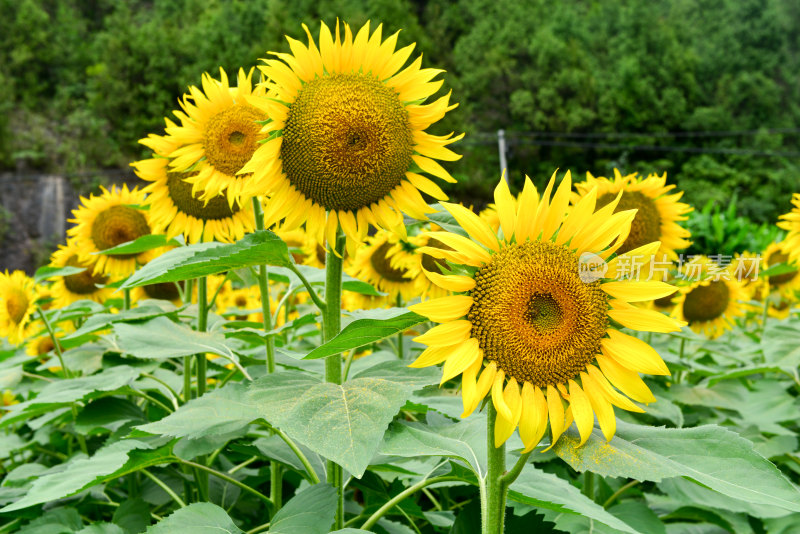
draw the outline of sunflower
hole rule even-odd
[[[124,183],[122,188],[112,187],[110,191],[102,187],[102,194],[98,196],[93,195],[89,198],[81,197],[82,205],[76,210],[72,211],[74,218],[68,221],[76,224],[66,232],[73,239],[79,253],[79,261],[86,263],[94,262],[93,274],[100,274],[116,278],[126,277],[135,271],[137,264],[143,264],[159,254],[157,251],[148,251],[137,254],[95,254],[102,251],[136,239],[152,233],[148,213],[137,208],[145,203],[145,193],[135,188],[130,191]]]
[[[436,69],[421,69],[421,56],[402,69],[415,45],[395,51],[398,33],[382,41],[382,25],[370,34],[369,22],[354,35],[345,23],[343,38],[338,23],[333,36],[327,25],[322,22],[318,47],[306,26],[308,46],[288,37],[292,54],[278,54],[259,69],[266,78],[267,98],[253,100],[270,118],[262,130],[270,139],[260,147],[241,172],[252,172],[262,194],[272,196],[265,216],[268,225],[285,218],[285,227],[292,228],[305,222],[307,231],[322,242],[325,235],[332,244],[339,223],[347,237],[348,249],[352,255],[367,234],[370,224],[401,233],[405,230],[401,211],[421,220],[431,210],[420,195],[420,190],[438,199],[446,198],[439,186],[419,173],[424,172],[449,182],[456,181],[435,159],[451,161],[459,159],[447,146],[464,136],[435,136],[423,131],[456,106],[449,103],[449,94],[425,105],[425,100],[439,90],[443,81],[432,79],[443,71]]]
[[[769,285],[765,279],[759,275],[764,270],[763,263],[763,259],[761,255],[745,251],[744,252],[735,254],[731,263],[730,270],[732,274],[741,284],[746,293],[749,300],[762,301],[768,289]]]
[[[661,241],[660,253],[665,254],[671,259],[677,259],[676,250],[688,247],[691,243],[687,239],[690,235],[689,231],[681,227],[678,222],[687,219],[687,214],[693,209],[687,204],[678,202],[684,192],[666,194],[676,186],[666,184],[666,173],[660,176],[651,174],[644,178],[638,177],[636,173],[623,176],[616,168],[613,180],[603,177],[596,178],[587,172],[586,181],[575,185],[577,192],[572,199],[575,204],[592,189],[597,188],[597,205],[599,209],[615,200],[621,191],[622,196],[617,205],[617,211],[637,209],[628,238],[618,251],[623,253],[655,241]]]
[[[189,203],[196,198],[216,203],[217,196],[224,195],[232,211],[235,203],[243,207],[251,197],[261,194],[250,176],[237,174],[251,157],[263,138],[258,121],[267,120],[265,114],[250,103],[251,97],[263,95],[263,89],[252,87],[252,68],[249,74],[240,69],[237,78],[237,87],[230,87],[226,72],[220,68],[220,81],[216,80],[206,73],[202,75],[202,90],[195,86],[189,87],[189,94],[184,96],[180,103],[183,110],[173,112],[180,120],[180,127],[167,121],[166,136],[152,135],[140,141],[154,150],[157,155],[170,158],[169,166],[172,171],[183,174],[182,178],[193,185]]]
[[[717,338],[726,330],[732,329],[736,318],[744,315],[745,310],[744,301],[748,300],[748,295],[742,284],[731,271],[730,266],[721,267],[704,256],[694,256],[691,261],[683,264],[679,270],[681,277],[691,282],[679,288],[679,294],[675,301],[675,307],[671,316],[687,322],[690,328],[697,333],[702,333],[711,339]]]
[[[31,327],[31,332],[36,332],[26,344],[26,352],[29,356],[38,357],[42,357],[53,351],[55,347],[52,339],[42,321],[36,321]],[[57,338],[64,336],[65,332],[56,329],[55,334]]]
[[[80,250],[73,239],[69,239],[65,245],[60,245],[58,250],[52,254],[50,266],[59,268],[69,266],[73,267],[84,268],[84,271],[71,275],[55,277],[50,289],[53,297],[52,305],[58,308],[67,306],[73,302],[84,299],[88,299],[102,304],[112,294],[113,290],[104,286],[109,280],[107,276],[94,273],[94,265],[97,257],[91,257],[89,261],[83,261],[79,259],[81,255]]]
[[[783,241],[783,252],[788,255],[791,261],[800,262],[800,193],[794,193],[792,199],[792,203],[794,207],[791,212],[785,214],[780,217],[782,220],[777,223],[777,226],[788,231],[788,234]]]
[[[620,326],[642,331],[669,332],[680,330],[681,323],[665,315],[628,304],[663,297],[673,292],[675,287],[663,282],[617,279],[620,256],[605,264],[601,258],[610,256],[627,238],[635,210],[616,212],[617,199],[595,212],[596,191],[590,191],[568,212],[571,178],[568,172],[551,199],[555,173],[541,198],[528,178],[516,206],[505,182],[501,181],[494,192],[503,237],[471,211],[459,205],[443,204],[471,238],[448,232],[432,232],[427,234],[453,249],[426,247],[421,251],[459,266],[464,274],[432,275],[439,287],[463,294],[429,300],[409,308],[439,324],[415,340],[429,346],[411,366],[424,367],[444,362],[442,383],[461,374],[463,418],[473,412],[489,391],[498,414],[494,438],[496,447],[505,442],[517,426],[527,452],[535,447],[542,438],[549,423],[552,447],[574,418],[583,444],[591,433],[595,413],[604,436],[610,440],[617,428],[612,405],[631,411],[641,411],[628,397],[647,404],[656,400],[637,373],[670,374],[657,352],[643,341],[620,331]],[[652,256],[660,245],[656,242],[631,251],[630,255]]]
[[[182,234],[188,243],[214,241],[231,242],[241,239],[245,234],[254,230],[255,222],[251,204],[246,202],[243,207],[236,201],[230,204],[223,193],[204,201],[200,199],[202,191],[198,194],[193,193],[193,186],[186,178],[198,175],[197,171],[190,173],[169,171],[169,160],[162,157],[156,157],[151,159],[139,161],[132,164],[139,177],[150,182],[142,191],[148,193],[147,202],[150,208],[150,219],[154,233],[166,233],[168,239]]]
[[[800,288],[800,276],[798,276],[798,270],[794,270],[781,274],[767,277],[769,288],[769,293],[773,294],[778,293],[783,300],[796,301],[796,294]],[[766,249],[763,254],[763,261],[765,269],[781,264],[796,265],[790,259],[790,255],[785,252],[791,248],[785,241],[779,243],[771,243]]]
[[[421,273],[412,254],[404,250],[398,237],[394,233],[383,230],[379,230],[376,235],[366,239],[366,246],[359,247],[353,260],[347,269],[349,274],[371,284],[380,291],[388,293],[390,301],[396,301],[398,296],[407,302],[419,296],[422,290],[421,281]]]
[[[161,282],[163,283],[150,284],[134,288],[131,293],[131,299],[134,303],[149,299],[168,301],[179,307],[182,303],[181,296],[181,292],[176,282]],[[183,287],[183,281],[179,284]]]
[[[13,344],[18,344],[26,338],[31,330],[31,316],[36,310],[36,301],[38,297],[38,291],[34,281],[23,272],[18,270],[10,274],[6,271],[0,274],[0,335],[5,337]]]
[[[0,397],[0,408],[10,406],[19,403],[14,393],[10,390],[5,390]],[[4,415],[5,410],[0,409],[0,418]]]
[[[414,236],[409,236],[407,240],[400,243],[406,244],[407,255],[409,255],[414,264],[412,271],[419,273],[418,278],[419,295],[423,298],[435,298],[448,295],[451,292],[434,283],[434,281],[429,278],[428,273],[434,273],[435,276],[444,274],[447,267],[446,261],[434,257],[422,251],[426,247],[440,248],[446,250],[452,250],[451,248],[437,240],[422,233]]]

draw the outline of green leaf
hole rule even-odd
[[[128,452],[137,448],[150,448],[147,444],[134,440],[124,440],[110,444],[100,449],[90,458],[80,455],[67,462],[64,469],[37,478],[26,495],[15,503],[0,509],[0,513],[18,510],[37,504],[48,502],[75,494],[99,482],[99,477],[113,473],[123,467],[128,462]]]
[[[269,265],[287,267],[292,264],[287,245],[275,234],[265,229],[250,233],[234,244],[210,243],[202,243],[173,249],[151,261],[134,274],[123,284],[122,289],[155,283],[181,281],[220,273],[248,266]]]
[[[0,427],[4,426],[19,420],[50,411],[54,407],[74,402],[80,400],[88,400],[105,396],[128,385],[139,376],[140,371],[132,367],[122,365],[109,368],[98,374],[86,377],[64,379],[49,383],[43,387],[38,396],[28,401],[17,404],[11,406],[8,412],[0,421]]]
[[[659,483],[659,490],[684,507],[699,506],[706,509],[724,510],[729,512],[744,513],[761,518],[772,518],[785,516],[789,513],[785,509],[770,505],[750,503],[740,499],[732,498],[682,478],[670,478]]]
[[[637,531],[593,501],[582,494],[579,489],[555,475],[540,470],[531,464],[527,464],[518,478],[509,488],[509,498],[526,505],[552,510],[561,513],[573,514],[600,522],[619,531],[637,534]]]
[[[104,397],[88,404],[79,414],[75,422],[75,431],[86,434],[97,428],[102,428],[114,431],[129,421],[146,422],[147,420],[141,408],[126,399],[114,397]]]
[[[148,504],[140,498],[129,499],[122,500],[119,507],[114,512],[112,522],[123,528],[126,534],[138,534],[144,531],[151,524],[150,515],[150,509]]]
[[[789,273],[796,272],[797,270],[797,266],[784,263],[778,263],[780,264],[774,265],[767,269],[762,271],[758,273],[759,278],[763,277],[776,276]]]
[[[329,484],[321,483],[312,486],[298,493],[279,510],[272,519],[269,530],[270,534],[327,534],[334,519],[337,503],[337,496],[336,489]]]
[[[109,328],[113,323],[124,322],[134,322],[147,320],[162,316],[175,316],[175,310],[168,311],[156,306],[146,305],[127,310],[124,310],[118,313],[100,313],[88,314],[88,317],[78,330],[67,335],[63,339],[72,339],[100,330]]]
[[[256,439],[252,444],[263,457],[282,463],[302,473],[306,473],[306,469],[301,462],[298,457],[285,441],[278,436],[274,434],[268,437]],[[326,467],[325,462],[320,456],[301,444],[297,445],[309,461],[312,467],[320,479],[324,481],[326,474]]]
[[[380,296],[385,295],[368,283],[343,273],[342,289],[344,290],[372,296]],[[311,285],[321,285],[325,284],[326,270],[311,266],[303,265],[295,265],[295,267]],[[270,269],[270,279],[277,275],[284,278],[286,282],[290,282],[296,286],[302,284],[295,273],[288,269]]]
[[[93,254],[114,255],[119,255],[138,254],[147,251],[166,246],[179,246],[182,244],[173,239],[168,241],[166,236],[161,234],[148,234],[140,237],[133,241],[127,242],[95,253]]]
[[[244,534],[244,532],[235,525],[224,509],[210,503],[193,503],[176,511],[155,525],[147,529],[146,534]]]
[[[260,416],[312,450],[338,463],[357,477],[361,476],[378,448],[387,426],[413,391],[436,380],[436,372],[429,369],[410,369],[402,362],[394,361],[379,364],[360,373],[342,385],[322,382],[320,378],[291,370],[264,376],[256,380],[250,387],[250,397],[256,405]]]
[[[112,523],[95,523],[76,532],[75,534],[125,534],[125,531],[120,527]]]
[[[318,359],[341,353],[344,351],[364,346],[374,343],[402,332],[427,320],[426,318],[404,308],[390,308],[364,311],[353,315],[357,318],[344,327],[341,332],[331,340],[308,353],[303,359]]]
[[[226,342],[225,336],[219,332],[202,332],[196,331],[182,324],[175,323],[164,317],[158,317],[141,324],[118,323],[114,325],[114,331],[117,336],[118,347],[123,351],[135,357],[145,359],[165,359],[191,355],[199,353],[214,353],[232,360],[238,360]]]
[[[666,534],[666,530],[664,525],[655,513],[643,502],[630,500],[611,506],[607,511],[635,529],[640,532],[645,532],[649,534]]]
[[[62,267],[42,266],[35,271],[34,278],[35,282],[38,283],[51,278],[67,276],[82,272],[87,269],[81,267],[69,266]]]
[[[616,435],[609,444],[596,430],[583,447],[576,447],[580,439],[572,433],[563,436],[552,450],[577,471],[592,471],[601,475],[622,477],[659,482],[666,478],[682,476],[735,499],[757,504],[776,506],[800,513],[800,491],[771,463],[753,450],[752,443],[721,427],[710,425],[681,429],[659,428],[627,424],[619,421]]]
[[[57,509],[47,511],[43,516],[36,519],[18,531],[19,534],[71,534],[76,530],[82,528],[82,521],[78,511],[72,508],[55,508]]]
[[[255,404],[248,396],[244,385],[237,383],[231,383],[222,388],[217,389],[187,403],[171,414],[159,421],[136,427],[145,432],[192,439],[229,434],[247,426],[253,421],[261,417],[260,413]]]

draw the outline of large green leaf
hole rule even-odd
[[[373,286],[368,283],[343,273],[342,278],[342,286],[343,290],[354,292],[361,294],[373,296],[380,296],[385,294],[376,290]],[[326,270],[311,266],[303,265],[295,265],[295,269],[299,271],[309,284],[314,285],[325,285]],[[269,276],[271,280],[287,283],[297,286],[302,285],[299,278],[291,269],[277,267],[269,270]]]
[[[303,359],[317,359],[341,353],[345,351],[374,343],[402,332],[407,329],[427,321],[426,318],[404,308],[392,308],[363,311],[353,315],[357,317],[344,327],[341,332],[328,342],[316,348],[306,355]]]
[[[72,534],[76,530],[82,528],[82,521],[79,512],[72,508],[57,508],[48,511],[18,531],[19,534]]]
[[[558,513],[576,515],[600,522],[621,532],[637,534],[637,531],[621,520],[608,512],[602,507],[582,494],[579,489],[557,476],[540,470],[531,464],[527,464],[524,468],[520,476],[509,488],[509,498],[526,505],[551,510]],[[549,516],[549,520],[556,520]]]
[[[68,276],[82,272],[86,269],[85,268],[72,266],[56,267],[51,266],[43,266],[37,269],[34,275],[34,280],[38,283],[51,278]]]
[[[337,501],[336,489],[326,483],[320,483],[312,486],[298,493],[278,511],[272,519],[269,530],[270,534],[327,534],[334,519]]]
[[[100,477],[116,472],[128,462],[130,451],[137,448],[149,448],[148,444],[135,440],[124,440],[111,444],[96,451],[93,456],[88,458],[82,455],[74,458],[67,463],[64,469],[38,477],[28,492],[23,498],[10,505],[0,509],[0,513],[8,512],[51,501],[74,494],[99,482]]]
[[[146,534],[245,534],[233,522],[224,509],[214,504],[202,502],[191,504],[176,511],[156,524],[147,529]]]
[[[113,323],[122,322],[140,322],[162,316],[176,315],[174,310],[165,310],[159,307],[150,305],[144,306],[138,306],[129,310],[124,310],[118,313],[99,313],[89,314],[85,321],[78,330],[67,335],[64,339],[70,339],[77,338],[96,331],[109,328]]]
[[[120,365],[105,370],[95,375],[70,379],[64,379],[52,382],[43,387],[38,396],[30,400],[11,406],[8,413],[0,419],[0,426],[4,426],[19,420],[50,411],[54,407],[74,402],[80,400],[88,400],[105,396],[129,384],[139,376],[140,371],[132,367]]]
[[[312,450],[338,463],[356,476],[361,476],[378,448],[387,426],[409,397],[413,391],[436,380],[436,373],[429,369],[410,369],[400,361],[382,363],[360,373],[342,385],[322,382],[319,378],[297,371],[284,371],[259,378],[250,386],[250,397],[256,405],[260,416]]]
[[[174,239],[168,240],[164,234],[148,234],[140,237],[133,241],[130,241],[95,253],[95,254],[112,255],[118,255],[137,254],[169,245],[174,246],[180,245],[180,243]]]
[[[620,421],[614,438],[608,444],[597,430],[582,447],[577,447],[579,440],[573,433],[565,434],[552,450],[578,471],[592,471],[604,476],[624,477],[658,482],[666,478],[682,476],[733,498],[753,503],[780,507],[791,511],[800,512],[800,490],[781,474],[775,466],[752,449],[754,444],[721,427],[709,425],[694,428],[670,429],[627,424]]]
[[[231,383],[222,388],[210,392],[181,406],[178,410],[159,421],[140,426],[139,429],[150,433],[195,439],[207,436],[225,435],[243,428],[261,416],[255,404],[248,398],[246,388],[240,383]]]
[[[163,359],[187,356],[199,353],[213,353],[236,361],[236,357],[226,342],[225,336],[219,332],[202,332],[196,331],[184,325],[175,323],[164,317],[158,317],[144,323],[138,324],[118,323],[114,325],[114,331],[117,336],[118,347],[123,351],[138,358],[147,359]]]
[[[287,245],[275,234],[265,229],[250,233],[234,244],[210,243],[203,243],[180,247],[169,251],[148,263],[133,275],[121,287],[127,288],[156,283],[181,281],[220,273],[239,268],[266,264],[287,267],[292,264]]]

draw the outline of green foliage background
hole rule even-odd
[[[452,167],[461,180],[450,192],[459,200],[481,204],[498,178],[499,168],[494,131],[506,128],[512,144],[509,165],[513,182],[520,185],[525,172],[541,182],[557,167],[608,175],[615,165],[627,171],[667,171],[693,205],[739,197],[739,213],[757,221],[770,221],[789,209],[789,193],[797,189],[800,158],[576,146],[541,146],[541,142],[693,147],[697,149],[740,149],[787,153],[800,152],[798,131],[778,133],[768,129],[796,129],[800,119],[800,5],[794,0],[609,0],[605,1],[421,0],[285,1],[159,0],[118,2],[110,0],[0,0],[0,168],[27,168],[73,172],[120,166],[145,155],[136,140],[160,129],[188,85],[199,83],[201,72],[254,66],[267,50],[288,50],[283,34],[304,38],[299,22],[306,22],[315,34],[320,18],[333,25],[337,16],[357,27],[367,20],[384,21],[387,32],[401,29],[400,44],[416,42],[428,65],[447,69],[445,90],[451,89],[459,106],[440,128],[468,132],[460,148],[466,157]],[[701,137],[651,136],[657,133],[707,131],[756,130],[748,135]],[[541,138],[518,132],[562,132],[561,136]],[[567,138],[562,133],[600,133],[600,137]],[[615,132],[637,132],[640,137],[605,137]]]

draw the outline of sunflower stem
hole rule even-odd
[[[764,304],[762,313],[761,330],[761,334],[765,333],[768,318],[769,306],[769,296],[767,295],[764,299]]]
[[[123,291],[123,310],[127,311],[131,309],[131,298],[130,289],[126,287]]]
[[[594,500],[595,493],[594,474],[593,472],[586,470],[583,474],[584,483],[583,492],[589,499]]]
[[[343,257],[345,240],[340,226],[337,230],[335,243],[329,243],[329,248],[326,254],[325,308],[323,312],[323,341],[327,342],[334,338],[341,330],[341,302]],[[335,519],[335,530],[342,529],[344,522],[344,493],[342,468],[333,461],[327,460],[327,481],[337,489],[337,509]],[[327,383],[342,384],[342,363],[340,354],[335,354],[325,359],[325,377]]]
[[[432,478],[426,478],[404,490],[385,503],[382,507],[372,514],[360,528],[362,530],[368,530],[377,523],[377,521],[406,498],[418,491],[437,483],[451,481],[460,481],[459,477],[445,475]]]
[[[402,331],[397,334],[397,355],[400,360],[402,360],[404,356],[403,335]],[[403,307],[403,302],[402,295],[398,294],[396,299],[396,303],[397,307]]]
[[[258,280],[261,299],[263,323],[264,332],[266,333],[272,330],[272,317],[267,264],[258,265]],[[274,511],[277,512],[282,507],[282,470],[280,464],[274,461],[270,461],[270,498],[274,505]],[[267,372],[271,374],[275,371],[275,355],[274,340],[272,336],[266,336],[265,343],[265,348]],[[259,197],[253,197],[252,202],[257,231],[265,229],[263,208]]]
[[[505,506],[508,488],[503,479],[505,472],[505,444],[495,447],[494,439],[497,414],[494,404],[490,400],[487,404],[487,452],[488,466],[486,482],[487,488],[485,495],[484,517],[482,519],[482,534],[504,534]]]
[[[198,307],[197,330],[204,333],[207,329],[208,315],[207,286],[207,277],[200,277],[197,279]],[[196,354],[197,362],[197,398],[201,397],[206,391],[207,380],[206,376],[207,372],[207,360],[205,352]],[[209,482],[208,473],[201,471],[196,471],[196,481],[201,498],[207,499],[209,494]],[[206,463],[206,457],[202,455],[199,459],[200,463]]]

